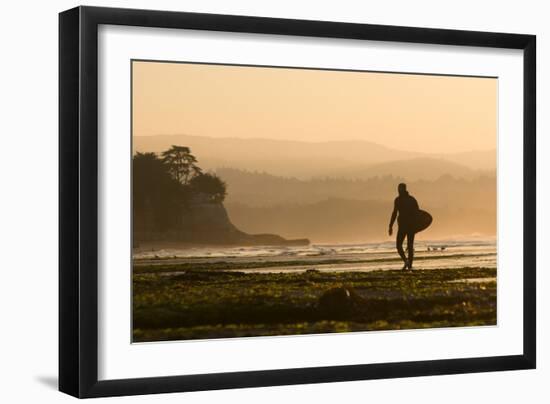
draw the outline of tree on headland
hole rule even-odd
[[[182,185],[188,185],[190,180],[194,177],[200,175],[202,172],[200,168],[197,164],[197,159],[192,155],[189,147],[172,145],[170,149],[162,152],[162,161],[166,164],[171,175]]]
[[[195,158],[188,147],[180,146],[174,146],[158,155],[154,153],[136,153],[133,158],[133,202],[134,228],[138,231],[162,231],[176,228],[189,209],[189,202],[195,198],[208,202],[223,203],[227,193],[226,183],[219,177],[212,173],[203,173]]]
[[[154,153],[137,153],[133,158],[133,183],[132,187],[133,199],[134,223],[137,227],[144,227],[151,229],[161,230],[169,228],[174,224],[174,217],[180,214],[181,206],[186,197],[187,190],[170,174],[168,166]]]
[[[221,178],[214,174],[210,173],[203,173],[193,177],[189,182],[190,189],[194,193],[198,193],[206,195],[210,201],[214,202],[219,203],[223,202],[225,198],[227,193],[226,184]]]

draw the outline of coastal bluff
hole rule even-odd
[[[147,210],[134,218],[134,224],[133,233],[134,245],[150,242],[172,242],[208,245],[240,245],[245,246],[258,245],[297,246],[310,244],[309,239],[287,239],[275,234],[249,234],[240,230],[232,223],[222,202],[214,202],[201,195],[198,195],[182,206],[181,213],[178,217],[174,217],[172,225],[169,229],[160,230],[156,227],[153,212]]]

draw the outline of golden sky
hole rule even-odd
[[[435,153],[452,153],[464,151],[495,149],[497,132],[497,79],[317,70],[228,66],[175,63],[139,62],[133,61],[133,136],[177,134],[218,137],[261,138],[310,141],[314,142],[340,140],[366,140],[397,149]]]

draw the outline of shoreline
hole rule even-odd
[[[167,249],[194,249],[198,248],[215,249],[219,248],[223,249],[228,248],[269,248],[292,247],[305,247],[309,246],[314,247],[349,246],[358,246],[377,245],[395,242],[394,238],[385,238],[383,239],[376,239],[365,241],[334,242],[312,241],[311,239],[309,244],[296,246],[281,244],[243,244],[203,243],[196,243],[180,241],[144,241],[138,242],[136,247],[132,242],[132,249],[133,253],[138,253],[148,251],[159,251]],[[421,235],[416,238],[415,242],[439,244],[448,244],[468,242],[476,242],[497,243],[497,236],[465,236],[459,235],[451,237],[440,237],[425,239]]]

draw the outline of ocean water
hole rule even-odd
[[[270,272],[301,271],[312,269],[323,271],[363,271],[391,269],[400,269],[403,265],[397,253],[394,242],[390,241],[378,243],[339,244],[312,244],[308,246],[254,246],[232,247],[193,247],[174,249],[165,249],[149,251],[135,251],[133,255],[136,265],[145,264],[149,265],[157,263],[162,264],[184,262],[240,262],[248,264],[242,270],[248,272]],[[496,267],[497,255],[496,239],[464,239],[462,240],[420,240],[415,243],[415,268],[420,269],[474,267]],[[266,268],[250,268],[250,262],[275,262],[289,264]]]

